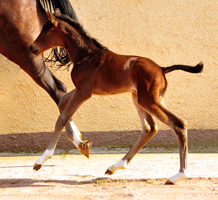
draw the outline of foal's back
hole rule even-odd
[[[138,88],[139,82],[142,81],[148,85],[146,86],[150,86],[158,80],[159,86],[160,89],[165,88],[165,77],[163,74],[161,67],[151,60],[147,58],[143,57],[127,55],[123,55],[117,54],[109,50],[98,50],[102,53],[97,53],[97,57],[93,56],[90,60],[83,64],[83,67],[75,65],[72,72],[72,78],[76,87],[80,81],[80,85],[83,78],[84,82],[89,82],[88,86],[89,85],[93,85],[93,94],[104,95],[116,94],[120,93],[129,92],[136,92]],[[86,68],[84,71],[84,67]],[[149,90],[149,88],[146,89]]]

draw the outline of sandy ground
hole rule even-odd
[[[218,154],[189,154],[188,160],[189,166],[190,178],[179,182],[175,185],[165,185],[167,178],[177,173],[179,168],[179,157],[178,153],[156,154],[137,154],[126,170],[121,170],[110,176],[104,174],[107,168],[121,159],[125,155],[121,154],[92,154],[89,160],[81,155],[59,155],[53,156],[50,160],[46,162],[42,169],[36,172],[31,169],[39,156],[15,156],[11,154],[0,157],[0,199],[3,200],[23,199],[21,200],[42,199],[52,199],[56,200],[75,199],[92,199],[96,200],[101,199],[165,199],[218,199]]]

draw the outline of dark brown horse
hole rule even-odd
[[[46,12],[45,9],[50,11],[54,10],[58,8],[64,13],[69,16],[73,19],[77,21],[77,17],[69,1],[67,0],[0,0],[0,53],[18,65],[40,86],[49,94],[56,104],[58,104],[60,99],[66,92],[66,86],[53,75],[46,65],[43,59],[42,54],[35,56],[30,52],[29,48],[30,44],[34,41],[39,34],[44,24],[47,20]],[[77,129],[73,130],[78,134],[73,134],[73,131],[69,123],[67,127],[68,138],[72,141],[77,139],[76,147],[82,146],[83,143],[78,135],[80,135]],[[60,56],[57,55],[54,57],[61,61]],[[73,127],[75,127],[72,121],[71,123]]]
[[[66,16],[61,14],[57,11],[55,17],[48,12],[49,21],[45,24],[39,36],[30,48],[33,53],[37,55],[46,50],[55,46],[63,46],[67,50],[71,60],[74,64],[71,75],[74,84],[76,89],[65,95],[60,99],[59,108],[61,113],[57,121],[54,134],[47,149],[42,156],[36,161],[35,168],[37,171],[46,160],[52,156],[59,137],[61,132],[71,117],[82,104],[94,94],[101,95],[105,95],[116,94],[126,92],[131,92],[134,104],[138,112],[142,126],[142,131],[141,136],[129,152],[117,163],[111,166],[107,169],[106,174],[112,174],[119,169],[125,169],[131,160],[142,147],[156,134],[158,130],[153,117],[155,117],[172,129],[178,138],[180,154],[180,169],[178,174],[168,179],[168,183],[174,183],[181,179],[187,177],[187,155],[188,151],[187,142],[187,133],[186,122],[175,115],[164,105],[163,100],[164,94],[167,88],[167,82],[165,74],[175,70],[183,70],[192,73],[198,73],[202,71],[204,63],[200,63],[194,67],[183,65],[175,65],[164,69],[151,60],[147,58],[136,56],[119,55],[109,50],[101,45],[95,40],[87,35],[78,23]]]

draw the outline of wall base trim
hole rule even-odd
[[[45,132],[40,132],[36,133],[26,133],[8,134],[0,135],[0,152],[9,151],[13,152],[22,151],[34,151],[45,150],[53,133]],[[119,131],[97,132],[83,132],[83,140],[87,139],[91,141],[93,147],[100,146],[130,146],[135,143],[135,142],[140,135],[140,131]],[[188,129],[188,139],[189,145],[218,145],[218,129]],[[178,144],[177,139],[173,132],[169,130],[160,130],[151,140],[148,144],[150,145],[155,144],[170,144],[168,145]],[[73,144],[67,139],[65,132],[63,132],[58,143],[57,148],[62,149],[69,150],[75,148]]]

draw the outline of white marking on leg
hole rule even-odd
[[[40,165],[44,165],[42,164],[53,156],[54,151],[46,149],[46,150],[41,157],[37,160],[35,164]]]
[[[164,97],[161,101],[161,102],[165,107],[164,99]]]
[[[179,181],[184,179],[188,177],[189,175],[188,171],[184,170],[184,172],[180,172],[173,176],[169,178],[169,181],[174,184]]]
[[[71,122],[68,122],[65,128],[66,130],[68,139],[76,146],[77,149],[79,145],[82,141],[81,139],[82,135],[79,130],[78,130],[76,126],[73,122],[74,121],[69,121]]]
[[[114,165],[111,166],[107,169],[109,170],[113,173],[118,170],[121,169],[126,169],[128,164],[127,161],[128,160],[120,160],[119,162]]]
[[[79,144],[82,142],[81,138],[81,134],[79,130],[77,128],[73,121],[70,121],[71,128],[73,129],[73,134],[74,132],[73,137],[73,141],[74,145],[78,148]]]

